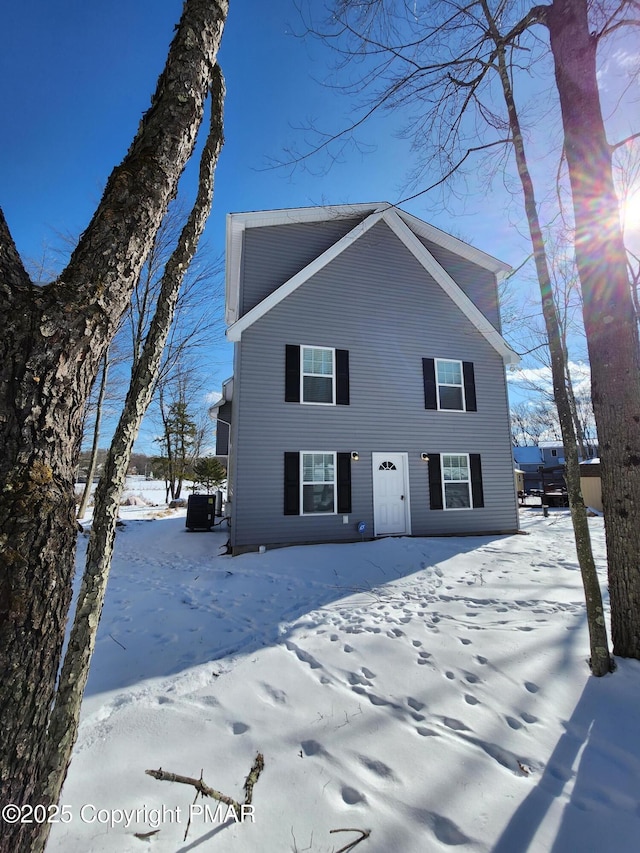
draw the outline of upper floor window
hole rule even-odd
[[[465,407],[462,362],[458,361],[435,359],[438,400],[438,409],[463,411]]]
[[[308,403],[314,403],[335,404],[335,351],[329,348],[301,347],[301,402]]]
[[[290,402],[323,405],[350,405],[349,359],[349,351],[327,347],[291,345],[287,344],[285,348],[285,402]]]
[[[451,359],[431,358],[422,358],[425,401],[425,408],[435,410],[476,412],[477,407],[474,366],[472,362]]]

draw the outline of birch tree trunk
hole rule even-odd
[[[83,519],[86,513],[90,497],[97,464],[103,405],[106,391],[109,368],[108,354],[109,350],[107,349],[103,357],[100,379],[100,386],[96,406],[95,420],[89,466],[87,470],[85,486],[78,509],[77,516],[79,520]]]
[[[567,381],[566,351],[554,296],[532,178],[528,166],[522,132],[506,58],[505,46],[500,37],[486,0],[481,0],[489,31],[496,45],[496,57],[511,133],[516,163],[523,193],[526,214],[532,243],[550,355],[553,390],[565,453],[565,476],[577,555],[584,589],[590,646],[590,667],[594,676],[602,676],[611,671],[611,665],[601,592],[592,550],[587,515],[581,491],[576,435]]]
[[[48,748],[48,728],[71,594],[76,537],[74,479],[82,432],[82,415],[98,366],[122,316],[150,246],[195,143],[228,9],[228,0],[187,0],[151,105],[122,164],[112,172],[98,208],[58,280],[44,287],[33,285],[24,269],[4,218],[0,212],[0,315],[12,324],[0,338],[0,557],[0,802],[35,805]],[[33,825],[2,825],[0,853],[30,850],[33,837]]]
[[[555,0],[546,10],[545,22],[548,27],[562,114],[574,212],[576,257],[583,297],[583,312],[591,370],[592,398],[601,458],[602,485],[609,577],[613,646],[614,654],[640,659],[640,525],[637,518],[640,505],[640,349],[637,324],[620,222],[619,202],[615,190],[612,171],[612,150],[608,143],[601,112],[596,69],[597,37],[590,32],[586,0]]]

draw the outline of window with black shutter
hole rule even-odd
[[[472,362],[464,362],[457,360],[433,358],[422,359],[425,405],[425,409],[449,411],[477,411],[477,405],[475,385],[474,366]]]

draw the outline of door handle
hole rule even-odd
[[[404,500],[405,498],[404,494],[403,496],[402,494],[400,497],[401,500]]]

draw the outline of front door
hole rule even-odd
[[[373,486],[374,520],[375,535],[405,534],[409,532],[409,527],[408,523],[409,513],[407,465],[407,453],[372,453],[373,473]]]

